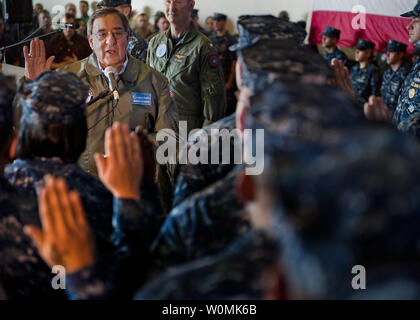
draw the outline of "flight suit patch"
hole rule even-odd
[[[209,57],[209,65],[214,68],[218,67],[220,65],[220,61],[218,56],[215,54],[214,54]]]
[[[171,58],[171,62],[180,63],[178,64],[185,65],[187,57],[188,56],[177,54],[176,54]]]
[[[167,50],[167,45],[165,44],[160,44],[157,49],[156,52],[156,56],[159,58],[163,57],[166,54]]]
[[[142,93],[132,92],[131,95],[131,101],[133,105],[138,105],[151,106],[152,104],[152,95],[149,93]]]

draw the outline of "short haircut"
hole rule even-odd
[[[79,119],[75,119],[72,123],[66,124],[38,124],[31,122],[27,122],[23,116],[20,122],[18,137],[18,143],[16,152],[16,156],[21,159],[32,159],[38,157],[57,157],[61,159],[65,162],[76,162],[86,147],[87,131],[88,133],[86,117]]]
[[[87,25],[87,31],[88,35],[92,35],[93,25],[95,20],[98,18],[114,14],[115,15],[119,16],[122,22],[124,29],[126,32],[130,32],[130,28],[129,23],[126,17],[121,13],[117,10],[113,8],[101,8],[94,12],[90,18]]]
[[[83,0],[82,0],[78,3],[83,3],[87,5],[89,8],[89,3],[87,1]]]

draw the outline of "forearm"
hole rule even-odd
[[[157,233],[164,218],[160,202],[159,192],[157,184],[142,186],[141,191],[141,200],[124,199],[114,198],[113,206],[114,212],[112,224],[114,229],[112,240],[115,247],[128,253],[129,255],[146,250]]]

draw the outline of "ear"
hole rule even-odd
[[[90,46],[92,50],[94,49],[93,42],[93,37],[90,35],[88,35],[88,41]]]
[[[16,155],[16,151],[18,142],[18,139],[16,135],[14,135],[11,142],[9,150],[9,157],[10,159],[14,159]]]
[[[254,182],[252,176],[248,175],[246,175],[245,170],[242,170],[242,171],[237,179],[236,184],[236,192],[238,197],[241,201],[245,203],[255,201],[256,198]]]
[[[131,12],[131,9],[132,11],[131,6],[127,6],[123,8],[123,14],[127,17],[128,17],[129,20]]]

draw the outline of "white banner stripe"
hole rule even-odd
[[[399,17],[401,14],[412,10],[416,4],[418,0],[313,0],[313,11],[328,11],[351,12],[355,6],[363,6],[366,10],[366,14],[373,14],[386,16]]]

